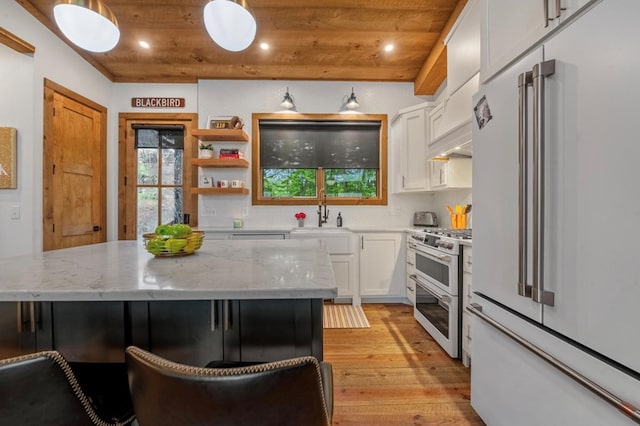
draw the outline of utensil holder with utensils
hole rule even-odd
[[[451,229],[466,229],[467,227],[468,214],[471,209],[471,205],[456,205],[454,209],[450,206],[446,206],[450,214],[451,222]]]

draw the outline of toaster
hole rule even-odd
[[[437,216],[435,212],[425,211],[419,211],[414,213],[413,220],[413,226],[418,226],[437,227],[438,225]]]

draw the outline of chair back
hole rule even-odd
[[[126,351],[130,390],[137,418],[141,426],[191,426],[198,425],[269,426],[330,425],[330,416],[325,397],[319,361],[313,356],[233,368],[199,368],[172,362],[136,347],[129,347]]]
[[[110,423],[103,420],[97,415],[83,391],[66,360],[56,351],[46,351],[7,359],[0,360],[0,424],[19,425],[57,426],[61,425],[88,426],[113,426],[129,424],[134,420],[133,416],[124,423]]]

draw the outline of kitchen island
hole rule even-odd
[[[225,240],[209,241],[205,239],[202,248],[190,256],[156,258],[147,252],[140,241],[116,241],[9,258],[0,259],[0,301],[97,301],[204,300],[234,299],[243,300],[270,299],[317,299],[336,297],[336,287],[326,246],[320,241],[283,240],[279,241],[232,241]]]
[[[177,362],[203,366],[211,361],[260,362],[309,355],[322,359],[322,300],[336,297],[337,290],[326,244],[319,240],[240,241],[209,241],[205,238],[202,248],[190,256],[156,258],[145,250],[141,241],[117,241],[10,258],[0,259],[0,358],[49,349],[59,350],[70,361],[86,388],[100,381],[98,398],[107,401],[105,410],[118,416],[128,408],[128,401],[114,400],[103,392],[117,394],[126,386],[126,376],[122,374],[125,347],[135,345]]]

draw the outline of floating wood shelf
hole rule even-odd
[[[249,135],[242,129],[193,129],[192,134],[202,141],[236,142],[249,142]]]
[[[201,167],[224,168],[249,168],[249,162],[245,159],[217,159],[199,158],[197,159],[192,159],[192,165]]]
[[[196,188],[191,188],[191,194],[210,195],[244,195],[249,194],[249,188],[217,188],[200,187]]]

